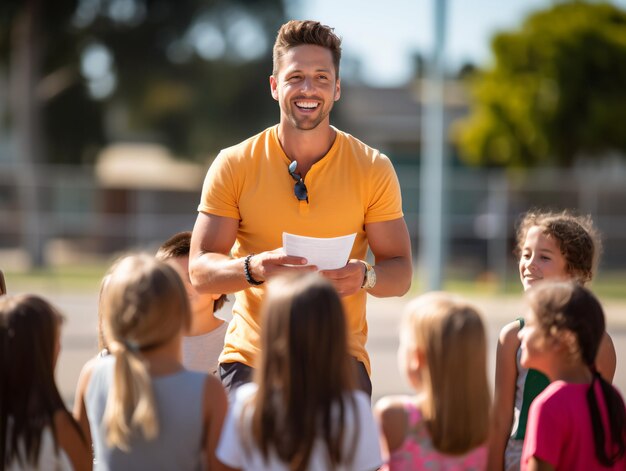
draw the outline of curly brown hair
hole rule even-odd
[[[556,241],[562,254],[566,260],[568,273],[577,281],[583,285],[592,279],[595,273],[602,247],[599,231],[595,227],[590,215],[578,216],[567,211],[559,212],[545,212],[532,210],[526,213],[519,224],[516,234],[517,243],[515,252],[516,258],[520,258],[529,229],[536,226],[541,228],[543,233]]]

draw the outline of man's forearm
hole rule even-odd
[[[244,274],[244,258],[235,259],[227,255],[215,253],[203,253],[190,262],[190,275],[191,281],[196,290],[202,292],[228,294],[245,289],[250,286],[246,280]]]
[[[367,291],[375,297],[385,297],[402,296],[408,291],[411,285],[413,272],[412,267],[412,263],[409,257],[395,257],[379,261],[374,266],[377,281],[375,286]]]

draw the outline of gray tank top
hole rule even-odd
[[[203,430],[203,398],[207,374],[185,370],[166,376],[153,377],[152,381],[159,424],[159,434],[154,440],[146,441],[140,431],[135,431],[131,437],[129,453],[107,446],[105,429],[103,419],[108,393],[112,386],[113,370],[115,359],[112,355],[96,361],[86,394],[85,401],[94,448],[95,459],[94,470],[137,470],[141,469],[162,470],[202,470]]]

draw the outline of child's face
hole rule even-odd
[[[171,258],[170,260],[179,271],[187,292],[193,313],[207,313],[212,314],[214,301],[220,297],[220,294],[199,293],[193,286],[190,280],[189,273],[189,256]]]
[[[519,271],[520,277],[524,290],[528,290],[532,285],[543,280],[551,280],[568,279],[570,276],[567,270],[567,263],[559,248],[557,241],[553,238],[543,233],[542,229],[537,226],[533,226],[527,232],[519,262]]]
[[[530,308],[524,317],[524,328],[520,330],[517,336],[522,344],[522,355],[520,359],[521,365],[525,368],[536,368],[536,363],[541,361],[541,355],[544,351],[545,338],[538,325],[537,324],[537,318]]]

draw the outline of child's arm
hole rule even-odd
[[[66,410],[60,410],[54,414],[54,425],[56,438],[60,447],[67,455],[75,471],[92,470],[92,458],[89,445],[77,426],[72,417]]]
[[[234,470],[219,461],[216,456],[216,450],[222,429],[228,406],[228,400],[224,389],[220,381],[212,375],[208,375],[205,385],[204,403],[205,431],[205,440],[204,447],[205,461],[210,471],[219,470]]]
[[[612,384],[616,368],[616,354],[613,342],[606,330],[601,341],[596,358],[596,366],[598,371],[607,382]]]
[[[408,419],[405,410],[404,404],[396,397],[383,397],[375,404],[374,413],[380,429],[380,443],[383,461],[388,462],[392,452],[399,448],[403,444],[408,432]]]
[[[517,370],[516,363],[516,357],[520,342],[517,336],[519,330],[519,323],[514,321],[503,327],[500,333],[497,347],[494,400],[491,416],[491,428],[489,442],[488,471],[501,471],[504,466],[504,455],[507,442],[510,435],[513,416]]]
[[[533,456],[528,461],[527,471],[554,471],[554,467],[548,463],[544,461]]]
[[[88,419],[84,400],[91,377],[94,363],[98,359],[90,359],[83,367],[80,373],[75,395],[75,399],[73,407],[73,415],[79,426],[89,446],[91,446],[92,442],[90,431],[90,427]]]

